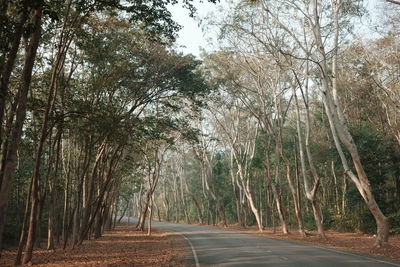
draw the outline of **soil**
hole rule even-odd
[[[190,257],[186,242],[180,235],[169,232],[164,232],[158,229],[154,229],[151,236],[147,236],[147,233],[136,231],[134,226],[126,224],[119,224],[114,231],[106,232],[100,239],[86,241],[80,246],[73,250],[69,249],[63,250],[50,251],[43,249],[38,249],[34,251],[32,262],[34,266],[46,267],[55,266],[59,267],[80,266],[166,266],[188,266],[188,262]],[[16,253],[16,249],[4,250],[0,261],[0,266],[13,266]]]
[[[361,233],[346,233],[334,231],[326,231],[327,240],[325,240],[319,237],[318,233],[314,231],[307,231],[307,237],[303,237],[295,230],[291,231],[287,236],[278,230],[274,233],[273,229],[266,229],[262,232],[258,232],[258,228],[254,227],[243,228],[237,225],[230,225],[227,229],[238,231],[265,237],[299,242],[310,243],[315,246],[318,246],[348,251],[355,253],[367,254],[371,256],[389,259],[391,260],[400,261],[400,236],[396,235],[389,238],[389,245],[381,248],[374,248],[373,245],[375,240],[375,236]]]
[[[136,231],[134,225],[123,224],[119,224],[114,231],[106,232],[101,238],[94,240],[86,241],[80,246],[71,251],[71,249],[51,251],[40,249],[35,250],[32,262],[35,266],[45,267],[56,266],[64,267],[75,266],[176,266],[190,266],[191,253],[185,240],[177,233],[162,231],[158,229],[153,230],[152,236],[147,236],[147,233]],[[378,249],[373,249],[374,236],[360,233],[344,233],[332,231],[326,231],[327,240],[321,239],[316,232],[311,231],[307,231],[307,237],[302,237],[297,231],[293,230],[289,235],[285,235],[281,232],[277,231],[274,233],[272,229],[266,229],[261,233],[254,227],[243,228],[237,225],[230,225],[228,229],[266,237],[299,242],[309,243],[315,246],[327,247],[375,256],[400,261],[400,236],[391,236],[389,246]],[[0,266],[13,266],[16,253],[16,249],[9,249],[4,251],[0,261]]]

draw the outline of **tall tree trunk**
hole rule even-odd
[[[347,195],[347,188],[348,184],[346,175],[343,175],[343,182],[342,195],[341,212],[341,213],[343,217],[346,213],[347,203],[346,193]]]
[[[31,195],[32,191],[32,180],[31,180],[29,188],[28,196],[27,196],[24,214],[24,218],[21,230],[20,238],[16,257],[15,261],[15,265],[17,266],[21,264],[23,250],[26,242],[28,226],[29,212]]]
[[[298,230],[300,234],[304,237],[305,237],[304,225],[303,224],[302,213],[300,208],[299,199],[297,194],[297,190],[293,182],[293,180],[290,161],[289,160],[285,155],[283,149],[281,137],[279,137],[280,141],[279,142],[279,152],[282,159],[283,160],[286,167],[286,176],[289,186],[293,201],[295,213],[298,225]]]
[[[340,214],[339,194],[338,189],[338,184],[337,177],[335,171],[334,162],[332,159],[331,164],[331,169],[332,175],[334,179],[335,190],[334,193],[335,205],[337,215],[338,214]]]
[[[280,188],[278,183],[280,175],[280,158],[278,154],[278,147],[276,144],[275,153],[275,176],[274,180],[271,176],[270,165],[270,160],[269,155],[267,152],[266,158],[265,167],[267,179],[271,180],[271,187],[274,199],[282,229],[282,231],[285,235],[289,233],[288,227],[285,214],[285,208],[281,200]],[[272,220],[274,225],[274,233],[275,231],[275,220],[273,216]],[[268,151],[270,147],[266,146],[266,151]],[[269,142],[267,139],[267,143],[269,144]]]
[[[9,88],[8,87],[11,75],[14,68],[15,63],[20,45],[22,37],[23,30],[23,26],[26,21],[27,17],[26,11],[22,11],[18,22],[15,26],[15,30],[12,38],[11,47],[4,59],[5,63],[0,65],[1,66],[0,87],[0,146],[4,145],[3,144],[3,140],[4,132],[3,134],[4,124],[4,118],[6,107],[6,99],[8,95]],[[8,4],[4,4],[2,12],[2,16],[7,16]],[[2,179],[2,172],[0,175],[0,186]],[[1,246],[1,238],[2,232],[0,232],[0,248]],[[5,146],[2,148],[7,149],[7,147]]]
[[[95,183],[97,175],[100,162],[103,156],[106,152],[107,143],[105,138],[100,146],[99,146],[94,164],[91,175],[89,177],[88,185],[89,189],[87,198],[85,202],[85,208],[83,214],[82,222],[80,225],[79,237],[77,240],[78,244],[82,243],[86,236],[88,231],[90,218],[91,217],[95,187]],[[75,241],[72,246],[76,245]],[[81,182],[83,186],[83,181],[81,181]],[[76,216],[80,216],[77,213]],[[80,178],[83,179],[83,176]]]
[[[81,245],[85,238],[87,238],[90,229],[93,223],[96,216],[100,211],[101,208],[105,203],[106,198],[105,197],[107,192],[112,190],[113,183],[112,182],[113,173],[118,163],[119,158],[123,154],[119,152],[122,150],[122,145],[119,145],[114,151],[110,157],[108,166],[106,169],[105,180],[101,187],[95,206],[91,216],[87,222],[87,223],[83,224],[80,234],[78,245]]]
[[[48,221],[48,231],[47,250],[54,250],[55,246],[54,242],[56,229],[56,197],[58,180],[58,176],[59,162],[61,150],[61,143],[62,127],[58,131],[55,142],[56,143],[55,156],[54,176],[49,183],[50,197]]]
[[[0,183],[1,181],[0,192],[0,253],[1,251],[3,234],[5,221],[5,217],[7,212],[7,207],[10,184],[15,168],[15,160],[22,134],[22,129],[26,114],[26,110],[27,98],[30,87],[33,67],[35,60],[41,34],[42,8],[39,7],[33,11],[33,17],[32,22],[35,27],[35,31],[31,34],[29,42],[26,47],[24,66],[22,72],[21,79],[21,83],[17,93],[18,105],[16,110],[15,123],[11,131],[11,140],[9,148],[1,162]],[[2,76],[2,93],[6,93],[9,77],[11,75],[12,67],[14,64],[15,58],[10,58],[7,68]],[[16,42],[10,54],[10,57],[14,57],[14,52],[16,56],[19,45],[20,37],[16,36]],[[1,110],[5,107],[2,105]]]
[[[281,223],[282,230],[285,235],[289,233],[289,232],[288,228],[283,204],[281,198],[280,190],[278,190],[277,185],[273,182],[271,182],[271,186],[273,193],[277,210],[278,212],[278,216]]]
[[[9,189],[10,182],[15,168],[15,163],[16,155],[22,135],[22,128],[26,114],[26,110],[27,98],[30,86],[34,61],[35,63],[36,54],[41,36],[42,11],[42,7],[40,6],[33,11],[33,17],[32,21],[35,29],[31,36],[26,48],[24,67],[22,71],[21,84],[18,93],[18,107],[16,113],[16,117],[15,124],[12,131],[12,136],[10,148],[4,161],[3,174],[0,193],[0,213],[2,217],[0,220],[0,237],[4,228],[4,222],[6,213]]]
[[[184,192],[184,187],[185,185],[184,178],[185,180],[184,175],[185,175],[182,169],[180,167],[180,172],[179,170],[180,176],[180,182],[181,186],[180,187],[181,199],[184,213],[186,222],[187,224],[191,224],[190,223],[188,208],[186,198]]]
[[[302,134],[299,104],[295,89],[296,88],[292,87],[293,94],[295,99],[296,109],[296,125],[298,138],[300,159],[301,165],[301,171],[303,178],[305,190],[305,195],[312,205],[313,213],[318,232],[321,238],[326,239],[326,237],[320,215],[319,206],[316,200],[316,195],[320,182],[320,178],[315,167],[313,159],[309,145],[310,133],[310,122],[308,96],[308,92],[306,87],[306,97],[305,101],[306,109],[306,148],[305,148],[307,156],[309,166],[312,174],[314,178],[312,188],[310,187],[306,171],[306,163],[304,153],[304,147]],[[298,86],[301,86],[300,82]]]
[[[141,231],[144,231],[146,216],[147,218],[147,211],[148,213],[150,203],[151,195],[150,191],[146,194],[146,198],[145,203],[142,209],[139,220],[138,224],[136,228]]]
[[[152,224],[151,224],[153,212],[153,201],[152,197],[150,198],[149,211],[148,227],[148,230],[147,235],[150,236],[151,236],[152,228]]]
[[[204,224],[203,212],[201,206],[198,201],[194,194],[190,193],[190,194],[195,205],[197,210],[198,221],[200,224]]]
[[[345,122],[343,111],[339,99],[337,89],[337,62],[339,31],[339,15],[340,3],[336,3],[332,6],[335,28],[335,37],[333,43],[334,46],[332,60],[332,76],[327,75],[329,72],[327,55],[325,48],[321,30],[320,20],[317,0],[311,0],[314,21],[313,21],[313,33],[320,62],[320,70],[323,93],[323,101],[333,137],[345,172],[353,182],[357,188],[374,218],[377,226],[377,235],[374,246],[381,247],[388,244],[389,236],[389,225],[388,218],[384,215],[376,202],[370,183],[366,174],[356,145]],[[345,157],[342,150],[341,143],[345,146],[351,156],[357,175],[351,170]]]
[[[242,214],[242,207],[240,204],[240,198],[241,200],[240,194],[241,196],[240,189],[241,191],[240,186],[237,181],[237,178],[232,167],[233,167],[233,152],[231,152],[230,155],[230,164],[231,168],[230,169],[231,183],[234,197],[235,197],[236,210],[236,214],[237,222],[238,222],[240,226],[244,226]]]
[[[63,69],[66,53],[72,40],[65,38],[64,33],[66,22],[65,22],[59,38],[58,49],[54,63],[48,94],[47,103],[42,123],[39,141],[35,157],[35,161],[32,178],[33,180],[32,205],[30,222],[27,241],[23,263],[27,263],[31,261],[33,244],[35,241],[35,236],[30,232],[34,232],[37,226],[35,220],[32,220],[38,211],[39,183],[40,185],[40,171],[42,154],[44,146],[48,133],[48,125],[51,118],[53,108],[55,104],[57,91],[57,85],[56,85],[59,75]]]
[[[220,198],[217,198],[217,207],[222,221],[223,227],[227,228],[228,226],[226,218],[225,210],[224,207],[221,202]]]
[[[102,234],[102,229],[103,219],[104,221],[103,215],[105,211],[104,210],[104,205],[100,210],[95,217],[94,228],[93,234],[95,239],[100,238]]]

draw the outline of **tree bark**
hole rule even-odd
[[[356,186],[371,213],[375,219],[377,227],[377,235],[374,246],[381,247],[388,244],[389,236],[389,223],[387,217],[383,214],[375,200],[370,183],[363,167],[357,147],[349,130],[346,124],[342,109],[337,92],[337,69],[336,65],[337,59],[339,28],[338,19],[339,5],[332,6],[333,10],[335,27],[335,38],[334,42],[335,48],[333,52],[332,65],[332,77],[328,76],[328,67],[324,43],[322,38],[318,6],[318,0],[312,0],[312,8],[314,20],[313,34],[320,60],[320,69],[324,104],[326,113],[330,124],[332,134],[334,138],[335,144],[341,159],[344,171],[350,178]],[[347,161],[343,153],[339,139],[349,152],[351,156],[357,175],[349,168]]]
[[[16,155],[19,145],[21,139],[23,123],[25,119],[26,113],[27,98],[30,86],[33,67],[36,57],[37,50],[39,45],[39,41],[41,37],[42,11],[42,7],[40,6],[33,11],[33,16],[32,21],[35,28],[34,32],[31,34],[29,42],[26,48],[24,67],[22,71],[21,84],[18,93],[19,97],[18,106],[16,113],[16,118],[12,133],[10,148],[5,159],[4,160],[3,175],[1,183],[0,196],[0,212],[1,216],[0,221],[0,235],[1,237],[4,227],[4,222],[6,213],[9,189],[11,179],[14,172]],[[0,236],[0,243],[2,242]]]
[[[305,148],[309,165],[314,178],[312,188],[310,187],[306,171],[306,163],[304,153],[304,149],[302,133],[300,120],[300,110],[295,88],[292,87],[293,94],[295,99],[296,109],[296,125],[298,138],[300,159],[301,165],[301,171],[303,178],[305,190],[305,194],[307,198],[312,204],[313,213],[318,232],[321,238],[326,239],[326,237],[320,215],[319,206],[316,200],[316,195],[320,182],[320,178],[314,165],[313,158],[309,147],[310,131],[310,120],[309,111],[308,92],[306,87],[306,97],[305,101],[306,109],[306,148]],[[301,86],[300,82],[298,86]]]

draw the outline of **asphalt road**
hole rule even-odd
[[[313,246],[299,243],[256,236],[233,231],[203,226],[199,226],[161,222],[153,222],[152,226],[169,231],[179,232],[188,242],[191,248],[193,257],[192,258],[193,266],[258,266],[317,267],[353,267],[364,266],[368,267],[377,266],[400,266],[400,263],[391,262],[366,256],[354,254],[347,252]],[[129,221],[133,222],[132,217]]]

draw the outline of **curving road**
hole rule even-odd
[[[324,248],[298,243],[261,237],[233,231],[202,226],[198,226],[181,224],[175,224],[163,222],[152,222],[153,226],[166,230],[178,232],[187,240],[191,248],[193,256],[191,261],[193,262],[192,266],[263,266],[312,267],[361,267],[400,266],[400,263],[391,262],[374,258],[331,249]],[[131,222],[135,220],[130,219]]]

